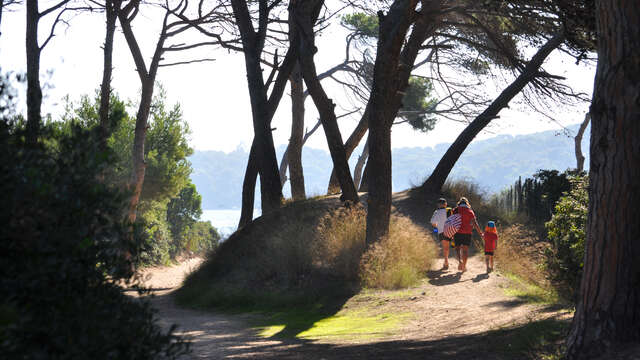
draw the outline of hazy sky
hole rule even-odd
[[[173,67],[160,68],[157,79],[165,86],[169,103],[179,102],[192,131],[191,144],[198,150],[214,150],[231,151],[240,146],[249,147],[253,134],[243,55],[222,50],[201,50],[198,57],[212,57],[217,61]],[[100,84],[103,64],[104,14],[83,14],[74,17],[67,28],[59,26],[55,37],[43,51],[41,59],[42,84],[49,84],[44,89],[43,113],[51,113],[55,119],[62,112],[62,98],[68,94],[75,101],[83,94],[94,94]],[[13,12],[3,12],[0,39],[0,65],[3,71],[26,71],[25,38],[25,15],[21,5]],[[539,114],[529,111],[519,111],[515,108],[503,110],[490,128],[480,134],[478,138],[483,139],[499,134],[522,134],[560,128],[558,124],[549,121]],[[452,142],[465,125],[441,119],[431,133],[424,134],[413,131],[406,125],[394,126],[392,134],[392,147],[432,146],[441,142]],[[139,80],[128,47],[118,27],[115,41],[113,87],[121,97],[135,99],[140,88]],[[561,56],[557,52],[550,57],[545,67],[551,73],[567,77],[576,90],[591,94],[595,67],[576,66],[570,58]],[[337,25],[326,31],[317,43],[319,50],[316,59],[319,73],[344,59],[344,33]],[[155,44],[160,18],[142,12],[134,22],[134,30],[139,37],[143,53],[148,60]],[[273,121],[275,144],[287,143],[290,131],[290,103],[287,90]],[[550,109],[564,125],[581,122],[589,105],[585,104],[573,109]],[[340,105],[349,106],[340,87],[325,82],[329,95],[339,104],[337,113],[341,112]],[[307,146],[327,149],[324,134],[319,130],[307,141]],[[339,120],[344,141],[357,123],[357,117]],[[306,127],[311,128],[317,119],[311,99],[307,99]],[[41,24],[41,43],[48,34],[49,28],[46,21]],[[495,84],[487,83],[487,94],[496,94],[500,91]],[[24,112],[24,96],[20,106]]]

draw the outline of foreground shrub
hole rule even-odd
[[[437,250],[433,241],[428,235],[423,228],[417,226],[407,218],[394,215],[391,220],[389,236],[372,246],[362,257],[360,269],[360,276],[365,286],[377,288],[394,289],[407,287],[417,284],[424,275],[430,268],[437,255]]]
[[[570,290],[570,297],[575,298],[579,289],[583,268],[585,231],[588,208],[588,176],[583,176],[570,177],[571,190],[559,199],[555,207],[555,212],[551,220],[546,223],[549,239],[553,245],[553,250],[548,252],[547,265],[557,280],[566,283]]]
[[[135,359],[176,358],[185,350],[184,343],[170,332],[164,332],[157,324],[152,310],[146,301],[127,296],[113,282],[131,277],[131,266],[141,249],[141,240],[122,219],[127,197],[100,181],[110,158],[110,152],[98,149],[97,132],[74,127],[69,135],[57,136],[46,125],[40,132],[40,144],[26,145],[23,131],[17,126],[0,118],[0,191],[3,195],[0,212],[0,292],[0,357],[10,359]],[[55,143],[55,150],[47,147]]]

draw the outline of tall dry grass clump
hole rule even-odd
[[[322,218],[318,226],[317,231],[318,240],[315,243],[314,260],[319,266],[332,272],[333,274],[348,280],[357,280],[359,263],[366,246],[365,242],[366,234],[366,211],[360,203],[349,207],[342,207],[328,214]]]
[[[430,269],[437,255],[436,246],[425,230],[414,223],[408,218],[399,216],[393,216],[390,225],[389,236],[374,245],[364,254],[360,263],[360,276],[364,285],[368,287],[376,288],[395,289],[408,287],[416,284],[424,277],[424,273]]]
[[[503,271],[513,274],[526,281],[545,289],[550,287],[545,270],[539,265],[543,263],[541,252],[542,254],[542,250],[538,250],[536,246],[538,244],[535,231],[528,229],[521,225],[515,225],[499,229],[499,237],[498,246],[495,253],[495,258],[496,266]],[[543,246],[543,243],[538,246]]]

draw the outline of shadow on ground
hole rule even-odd
[[[535,352],[542,351],[551,344],[557,349],[557,344],[565,337],[568,326],[568,320],[549,319],[531,322],[511,328],[461,336],[450,336],[442,339],[418,341],[406,341],[400,340],[358,344],[334,344],[294,338],[301,329],[310,327],[317,319],[311,316],[305,323],[288,325],[277,337],[264,338],[258,335],[258,331],[250,327],[251,319],[244,316],[221,316],[217,318],[213,313],[200,314],[196,311],[173,307],[169,313],[162,314],[163,321],[182,323],[176,330],[192,340],[193,354],[185,359],[196,358],[218,359],[222,358],[257,359],[432,359],[523,359]],[[170,294],[157,296],[152,300],[155,304],[172,300]],[[170,322],[163,325],[170,326]]]
[[[461,282],[461,278],[463,273],[459,271],[455,273],[450,273],[444,274],[443,270],[433,270],[427,272],[427,276],[431,285],[438,286],[442,286],[451,285],[456,283]],[[463,281],[469,281],[468,279]]]

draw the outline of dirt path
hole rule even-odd
[[[380,304],[380,311],[395,311],[412,312],[416,314],[394,335],[375,340],[338,343],[306,340],[261,338],[247,323],[250,317],[246,315],[228,315],[179,308],[174,304],[171,291],[177,288],[185,275],[197,267],[200,259],[192,259],[174,267],[154,268],[146,270],[146,285],[156,289],[152,303],[159,313],[160,322],[163,326],[178,325],[178,332],[191,339],[193,352],[188,358],[193,359],[250,358],[307,359],[424,358],[427,353],[429,358],[474,359],[505,357],[489,353],[485,344],[487,340],[483,334],[487,331],[525,323],[529,321],[559,315],[543,306],[529,304],[516,298],[505,295],[503,288],[510,282],[497,272],[486,275],[481,257],[472,257],[468,264],[469,271],[462,273],[451,269],[447,271],[432,270],[425,281],[417,288],[411,289],[407,296],[392,298]]]

